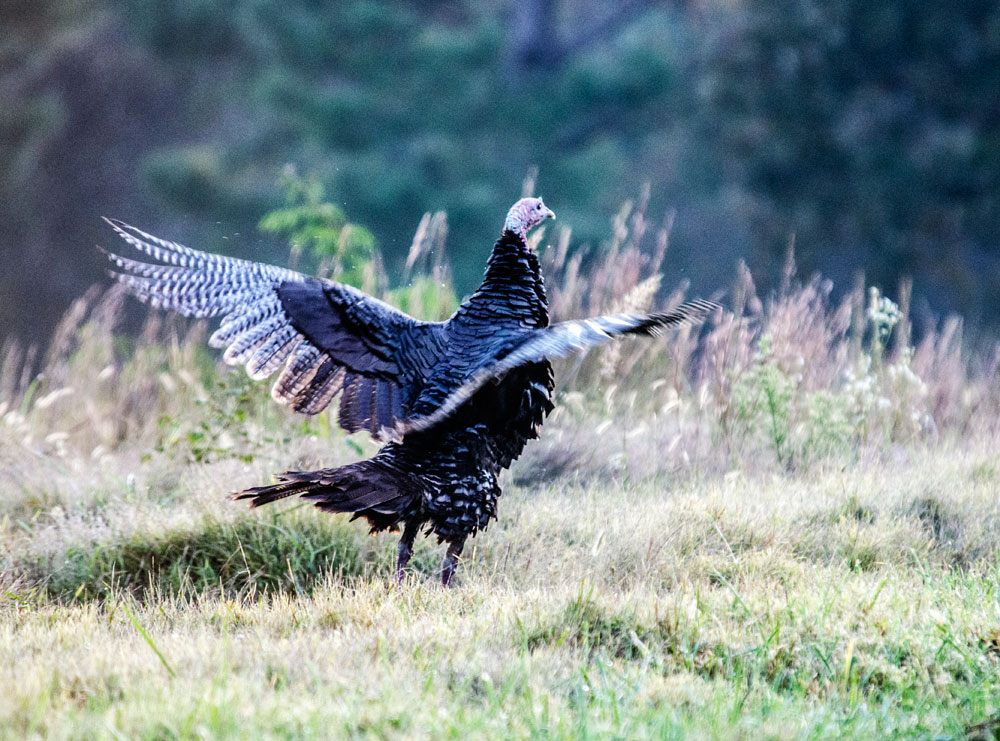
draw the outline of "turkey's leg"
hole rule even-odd
[[[450,586],[451,581],[457,567],[460,555],[464,546],[464,538],[450,544],[442,568],[442,584],[446,587]]]
[[[396,566],[395,571],[395,582],[400,585],[404,579],[406,567],[413,553],[413,547],[414,541],[419,529],[420,523],[414,520],[405,523],[403,533],[398,545]]]

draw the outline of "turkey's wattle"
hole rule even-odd
[[[252,378],[266,378],[285,366],[271,390],[274,398],[305,414],[318,414],[340,393],[339,422],[348,431],[368,430],[375,438],[391,440],[372,458],[336,468],[280,474],[278,483],[233,494],[257,506],[298,494],[322,509],[366,518],[373,532],[402,529],[395,575],[401,581],[417,534],[423,528],[449,544],[442,571],[442,583],[449,585],[467,537],[486,527],[496,515],[500,472],[518,457],[552,408],[553,374],[548,358],[606,342],[621,334],[654,334],[663,327],[701,318],[718,307],[710,302],[694,301],[671,312],[646,316],[620,314],[550,325],[546,297],[538,260],[524,239],[531,228],[554,215],[538,198],[525,198],[513,205],[490,257],[482,286],[445,322],[421,322],[350,286],[310,277],[286,269],[200,252],[150,235],[117,221],[108,222],[131,246],[166,264],[156,265],[108,254],[121,272],[114,275],[140,300],[190,316],[224,316],[209,344],[227,348],[223,358],[230,364],[245,364]]]

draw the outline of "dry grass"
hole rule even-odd
[[[957,734],[997,713],[1000,604],[998,461],[994,450],[979,449],[903,454],[895,464],[871,469],[826,467],[809,475],[736,475],[667,486],[660,482],[582,487],[569,483],[508,491],[501,520],[476,541],[463,568],[461,588],[446,593],[435,585],[438,554],[426,541],[419,546],[416,575],[401,589],[390,586],[391,538],[368,539],[361,529],[303,509],[283,516],[223,512],[218,506],[232,471],[227,463],[201,464],[186,497],[147,513],[127,536],[53,518],[14,550],[30,563],[33,548],[44,542],[49,559],[8,586],[0,628],[4,704],[0,725],[10,737],[146,736],[150,737],[343,736],[673,736],[775,737]],[[254,534],[275,521],[286,531],[283,553],[253,554]],[[299,555],[320,541],[319,532],[339,555],[314,574]],[[118,554],[82,569],[72,552],[90,538],[89,548]],[[106,512],[142,507],[134,494],[113,491]],[[233,533],[228,571],[210,557],[211,544],[225,541]],[[141,570],[127,552],[141,542],[146,548],[146,572],[129,582]],[[133,614],[157,650],[137,630],[126,610]],[[282,554],[295,576],[283,580]]]
[[[393,537],[368,538],[364,526],[289,503],[251,514],[223,497],[285,468],[337,464],[372,453],[373,444],[342,435],[323,417],[305,421],[271,404],[265,388],[220,370],[202,347],[204,328],[150,319],[138,339],[121,339],[115,328],[127,305],[116,292],[87,296],[68,315],[36,379],[21,372],[27,354],[8,345],[0,381],[0,535],[4,543],[0,581],[0,736],[13,738],[482,737],[632,738],[993,737],[1000,708],[1000,382],[996,347],[968,348],[957,320],[912,330],[909,317],[861,287],[837,303],[819,279],[796,285],[790,265],[784,290],[760,300],[744,270],[725,299],[731,308],[702,329],[563,363],[559,408],[508,479],[498,522],[471,543],[456,591],[436,587],[439,548],[419,542],[412,579],[400,589],[390,584]],[[567,232],[544,254],[555,313],[562,317],[597,311],[658,307],[682,298],[658,291],[668,232],[648,226],[641,202],[620,214],[607,255],[587,268],[569,255]]]

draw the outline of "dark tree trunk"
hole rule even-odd
[[[624,0],[599,17],[574,18],[566,31],[561,33],[558,22],[558,0],[517,0],[513,4],[506,64],[508,73],[516,80],[533,71],[554,69],[577,54],[616,35],[625,27],[655,6],[667,4],[667,0]],[[670,0],[674,6],[684,9],[688,7],[688,0]]]
[[[559,42],[556,19],[557,11],[557,0],[518,0],[514,5],[511,23],[511,39],[508,48],[508,70],[517,77],[535,69],[546,69],[555,66],[559,60]]]

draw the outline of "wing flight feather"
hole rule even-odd
[[[697,322],[721,308],[717,303],[696,299],[670,311],[648,315],[616,314],[563,322],[520,335],[514,342],[501,348],[463,383],[444,398],[435,410],[427,415],[407,419],[397,424],[397,435],[428,430],[451,415],[489,381],[497,379],[517,367],[605,344],[622,335],[658,335],[667,328]]]
[[[112,274],[138,298],[150,305],[198,318],[222,316],[221,324],[209,338],[210,347],[225,348],[224,362],[245,366],[250,377],[261,380],[282,370],[272,388],[273,399],[305,414],[316,414],[328,406],[339,391],[344,393],[339,422],[348,430],[368,429],[376,437],[384,436],[402,422],[432,369],[443,354],[442,324],[421,322],[350,286],[309,277],[288,269],[199,251],[157,237],[116,220],[105,219],[126,243],[159,263],[146,262],[105,252],[117,270]]]

